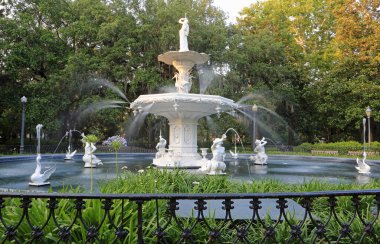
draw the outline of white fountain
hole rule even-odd
[[[234,144],[234,153],[231,149],[230,152],[230,154],[233,159],[238,159],[239,155],[237,151],[237,148],[236,143],[238,139],[240,140],[240,138],[238,138],[236,134],[235,133]]]
[[[72,160],[77,151],[78,150],[71,151],[71,142],[72,134],[72,130],[69,130],[68,134],[69,138],[69,142],[68,149],[66,152],[66,154],[64,160]]]
[[[367,157],[367,154],[365,150],[365,146],[366,142],[365,138],[366,132],[366,120],[367,119],[363,118],[363,143],[364,147],[363,154],[363,159],[359,159],[359,158],[356,159],[357,165],[355,168],[356,168],[359,174],[370,174],[371,167],[365,162]]]
[[[187,18],[182,18],[178,21],[183,25],[180,31],[180,50],[167,52],[158,56],[158,60],[166,64],[174,66],[178,72],[174,77],[176,81],[175,86],[178,92],[172,93],[142,95],[137,98],[130,106],[136,116],[140,113],[151,113],[157,115],[166,117],[169,121],[169,147],[166,152],[153,160],[153,164],[159,167],[167,167],[171,168],[175,167],[184,168],[199,168],[204,166],[204,161],[198,152],[197,141],[197,125],[200,118],[214,114],[220,115],[220,113],[227,111],[233,111],[239,107],[231,100],[220,96],[189,93],[192,85],[190,71],[195,64],[202,64],[208,61],[210,57],[206,54],[188,50],[187,36],[189,32],[188,22]]]
[[[36,167],[35,171],[31,176],[31,181],[28,185],[35,186],[40,186],[49,185],[50,183],[51,182],[46,182],[55,171],[57,166],[53,166],[49,168],[42,173],[41,174],[42,167],[40,162],[41,160],[40,147],[41,133],[41,129],[43,126],[42,124],[38,124],[36,127],[37,137],[38,142],[37,147]]]
[[[359,174],[370,174],[371,172],[370,173],[371,167],[365,162],[366,160],[367,154],[364,150],[363,155],[363,159],[361,159],[357,158],[357,165],[359,165],[355,167],[358,171]]]

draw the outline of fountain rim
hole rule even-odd
[[[241,105],[234,102],[233,100],[217,95],[200,94],[194,93],[181,93],[173,92],[171,93],[166,93],[148,94],[140,95],[136,100],[131,103],[130,107],[133,108],[144,103],[151,103],[174,102],[208,102],[221,105],[227,105],[235,109],[241,108]]]
[[[163,62],[169,65],[173,65],[173,62],[178,61],[188,61],[194,64],[202,64],[208,61],[209,59],[209,55],[204,53],[197,53],[199,52],[188,50],[190,51],[169,51],[165,53],[158,55],[158,61]]]

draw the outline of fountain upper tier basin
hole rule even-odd
[[[167,64],[177,66],[175,65],[185,61],[187,61],[190,65],[191,63],[191,67],[195,64],[202,64],[208,61],[210,56],[204,53],[200,53],[193,51],[187,51],[183,52],[175,51],[170,51],[165,53],[158,56],[158,60]]]
[[[175,93],[166,93],[162,94],[140,95],[130,106],[130,108],[139,112],[147,112],[163,116],[169,119],[186,118],[197,120],[203,117],[210,115],[228,111],[233,111],[239,108],[239,105],[232,100],[220,96],[214,95]]]

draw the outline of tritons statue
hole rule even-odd
[[[225,139],[226,139],[226,135],[224,133],[221,138],[215,138],[211,147],[212,155],[213,153],[213,158],[209,161],[204,166],[200,168],[200,170],[205,172],[209,175],[220,175],[225,174],[224,171],[226,168],[226,166],[224,162],[225,152],[225,148],[222,146]]]
[[[256,146],[254,150],[254,151],[258,153],[254,156],[250,156],[250,160],[254,161],[254,164],[261,165],[267,165],[267,161],[268,157],[266,153],[265,152],[265,147],[264,147],[267,143],[268,142],[264,139],[266,138],[264,137],[260,140],[256,140],[255,143]]]

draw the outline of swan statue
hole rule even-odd
[[[51,182],[46,182],[55,171],[56,170],[56,166],[55,165],[49,168],[42,173],[41,172],[42,167],[41,166],[40,141],[41,135],[40,133],[43,126],[42,124],[38,124],[36,127],[38,144],[37,147],[36,167],[34,174],[31,175],[31,182],[28,184],[32,186],[36,186],[49,185],[50,183]]]
[[[36,186],[49,185],[50,183],[51,182],[46,182],[55,171],[56,170],[56,166],[55,165],[49,168],[42,173],[41,172],[41,164],[40,162],[41,158],[41,154],[38,154],[36,159],[37,165],[34,174],[31,175],[31,183],[29,183],[29,185]]]
[[[366,161],[367,154],[365,151],[363,154],[363,159],[361,159],[357,158],[357,165],[359,165],[355,167],[358,171],[358,173],[363,174],[369,174],[370,172],[370,167],[367,163],[366,165],[365,159]]]
[[[66,155],[64,159],[65,160],[72,160],[77,151],[78,150],[73,150],[75,151],[71,152],[71,148],[69,144],[68,149],[66,152]]]
[[[234,152],[230,150],[230,153],[233,159],[237,159],[238,157],[238,152],[237,154],[236,150],[235,148],[235,152]]]

